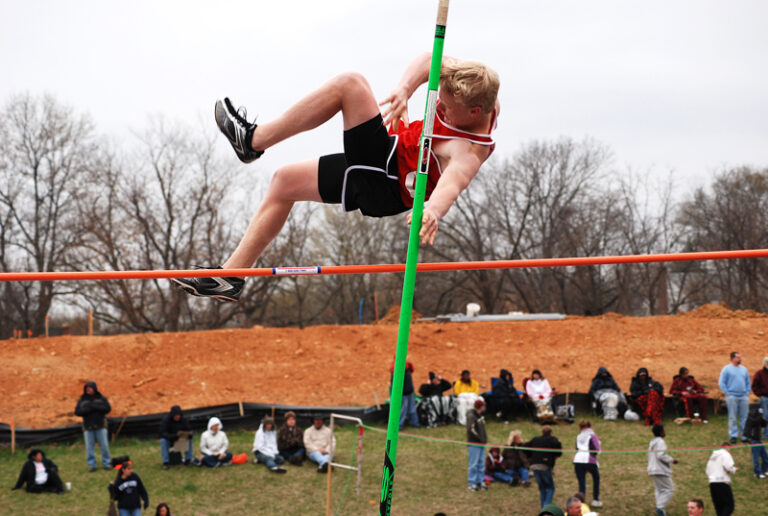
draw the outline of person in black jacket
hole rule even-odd
[[[131,461],[125,461],[119,467],[119,471],[115,480],[109,483],[108,489],[110,493],[111,498],[117,502],[118,509],[121,516],[141,516],[142,511],[141,506],[141,501],[143,501],[145,511],[149,506],[149,499],[148,494],[139,476],[133,472],[133,467]]]
[[[595,403],[599,403],[603,412],[603,416],[605,420],[616,420],[620,413],[626,409],[626,403],[621,390],[610,373],[606,368],[601,366],[592,381],[589,392]]]
[[[83,418],[83,429],[87,460],[91,472],[95,471],[97,467],[95,456],[95,443],[98,442],[101,452],[102,465],[105,470],[110,470],[110,454],[106,416],[111,411],[111,407],[107,399],[99,392],[95,382],[89,381],[84,385],[83,392],[75,408],[75,414]]]
[[[527,450],[526,453],[530,458],[530,468],[533,473],[539,487],[541,508],[552,502],[555,490],[555,486],[553,476],[553,469],[555,465],[556,459],[562,455],[562,445],[560,441],[552,435],[552,428],[547,425],[542,426],[542,435],[534,438],[523,445],[524,448],[547,449],[558,450],[552,452]]]
[[[442,396],[444,392],[452,388],[451,383],[438,375],[435,372],[429,371],[429,382],[421,384],[419,388],[419,395],[423,398],[427,398],[433,396]]]
[[[660,383],[651,378],[646,368],[639,368],[636,374],[632,379],[630,387],[630,395],[634,404],[638,407],[640,415],[644,418],[645,425],[660,425],[664,407],[663,387]]]
[[[170,465],[170,455],[169,451],[181,436],[188,436],[188,444],[184,459],[184,464],[188,465],[192,462],[193,448],[193,442],[191,434],[191,426],[184,416],[180,406],[175,405],[171,407],[170,412],[164,415],[161,421],[159,432],[163,465],[163,469],[168,469]]]
[[[490,406],[489,411],[498,415],[506,422],[510,420],[515,412],[521,405],[521,400],[515,387],[514,387],[512,374],[507,369],[501,369],[499,378],[493,385],[489,403]]]
[[[402,430],[407,419],[410,426],[415,427],[419,426],[417,411],[416,407],[415,392],[412,376],[414,369],[412,363],[408,361],[405,368],[402,393],[402,399],[399,428]],[[390,367],[391,381],[393,376],[394,368],[394,361]]]
[[[16,485],[11,489],[15,490],[20,489],[26,482],[26,491],[31,493],[48,492],[53,492],[59,494],[63,494],[64,490],[62,482],[58,474],[58,466],[51,460],[46,458],[44,453],[39,448],[32,448],[29,453],[27,461],[22,468]]]
[[[755,445],[751,449],[753,464],[753,469],[755,477],[761,479],[768,477],[768,454],[764,446],[762,446],[762,437],[763,431],[768,425],[761,407],[757,407],[749,413],[744,429],[744,436],[748,439],[750,444]]]

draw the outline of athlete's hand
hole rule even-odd
[[[394,131],[397,131],[401,120],[406,128],[409,126],[408,109],[408,94],[401,88],[396,88],[390,95],[379,104],[381,106],[388,105],[383,111],[382,115],[384,119],[384,125],[388,127],[391,122]]]
[[[426,245],[428,243],[430,246],[434,244],[435,239],[438,229],[438,217],[431,212],[428,207],[425,206],[422,217],[422,222],[419,237],[420,235],[422,245]],[[407,217],[407,221],[410,226],[412,218],[412,213],[409,213]]]

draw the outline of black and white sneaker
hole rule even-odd
[[[231,302],[237,302],[242,291],[245,282],[242,278],[236,277],[216,277],[202,278],[170,278],[175,284],[189,294],[202,297],[211,297],[219,300]],[[221,269],[221,267],[215,267],[212,269]],[[202,267],[195,267],[201,269],[205,269]]]
[[[228,97],[222,100],[218,100],[215,104],[215,116],[216,122],[221,132],[226,136],[240,160],[245,163],[249,163],[259,158],[264,152],[263,150],[259,151],[253,150],[251,144],[253,133],[258,124],[252,122],[248,122],[246,118],[247,114],[246,108],[242,107],[236,110]]]

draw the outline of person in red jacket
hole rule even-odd
[[[698,413],[703,423],[707,423],[707,397],[703,387],[697,382],[693,376],[689,374],[689,370],[685,367],[681,367],[678,375],[673,377],[673,381],[669,393],[683,401],[686,409],[687,417],[693,418]]]
[[[768,357],[763,358],[763,367],[757,371],[753,376],[752,383],[752,392],[760,398],[760,406],[762,409],[764,415],[768,416]],[[768,426],[764,429],[763,436],[764,439],[768,438]]]

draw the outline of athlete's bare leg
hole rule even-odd
[[[255,150],[263,150],[291,136],[317,127],[341,111],[345,131],[369,120],[381,112],[367,80],[362,75],[355,73],[344,73],[332,79],[302,99],[275,120],[259,125],[253,133],[252,146]],[[318,158],[308,161],[282,167],[275,172],[266,195],[232,256],[223,264],[223,268],[246,268],[251,267],[267,245],[275,238],[283,226],[294,203],[298,201],[322,201],[318,189]]]
[[[286,221],[291,209],[296,201],[311,201],[322,202],[318,189],[318,158],[310,160],[290,165],[278,169],[272,178],[265,197],[251,221],[245,233],[231,257],[223,264],[223,268],[250,268],[266,247],[277,235]]]
[[[357,73],[346,73],[335,77],[302,99],[275,120],[259,125],[254,132],[251,143],[254,150],[264,150],[275,144],[296,134],[316,128],[330,119],[340,111],[343,115],[344,130],[350,129],[372,118],[381,112],[370,86],[365,78]]]

